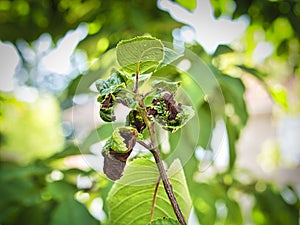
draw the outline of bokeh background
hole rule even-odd
[[[300,161],[300,67],[300,0],[254,0],[250,1],[234,0],[174,0],[143,1],[59,0],[16,0],[12,1],[0,0],[0,190],[0,225],[25,224],[53,224],[57,225],[72,224],[108,224],[108,213],[105,199],[113,183],[101,173],[101,146],[114,127],[101,121],[98,115],[94,81],[108,76],[115,63],[115,56],[111,51],[120,40],[142,35],[150,35],[190,50],[203,60],[211,70],[219,83],[225,100],[225,108],[221,110],[222,120],[214,117],[208,100],[214,98],[203,93],[197,95],[197,90],[191,86],[188,90],[196,102],[195,108],[200,128],[197,146],[189,146],[189,137],[193,135],[193,127],[168,136],[169,145],[163,155],[166,159],[174,148],[192,148],[193,154],[184,167],[194,207],[188,224],[195,225],[226,224],[299,225]],[[172,80],[183,79],[182,72],[176,70],[167,77]]]

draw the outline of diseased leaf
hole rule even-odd
[[[122,175],[124,168],[126,164],[126,161],[130,154],[135,144],[138,133],[136,129],[131,127],[120,127],[116,128],[112,135],[108,140],[105,145],[103,149],[102,154],[104,157],[104,162],[103,171],[110,179],[115,180],[119,179]]]
[[[121,90],[127,87],[124,79],[121,75],[120,73],[114,73],[106,80],[100,80],[96,81],[96,86],[100,94],[100,95],[97,100],[100,104],[100,109],[99,113],[101,118],[102,119],[107,122],[111,122],[115,120],[114,111],[114,107],[116,99],[116,97]]]
[[[127,158],[128,158],[131,152],[132,151],[130,151],[126,153],[115,153],[114,151],[110,150],[107,152],[102,152],[104,159],[103,171],[109,179],[113,180],[117,180],[121,177],[125,167]]]
[[[119,74],[121,73],[114,73],[106,80],[101,79],[97,81],[96,80],[96,85],[98,92],[99,90],[100,95],[105,95],[112,94],[117,92],[121,89],[126,87],[124,78]]]
[[[127,117],[127,122],[126,120],[127,125],[132,127],[136,128],[139,133],[142,133],[143,131],[146,127],[146,125],[143,119],[138,110],[131,110]]]
[[[169,218],[163,218],[153,221],[147,225],[180,225],[180,223],[176,220]]]
[[[150,215],[152,202],[154,191],[159,175],[156,164],[150,160],[145,158],[138,158],[131,162],[125,169],[123,177],[113,185],[107,199],[110,220],[109,224],[114,225],[124,225],[147,224],[150,222]],[[189,216],[192,204],[182,167],[179,160],[175,160],[170,167],[167,172],[175,194],[176,198],[186,220],[187,221]],[[171,205],[163,187],[163,183],[160,183],[158,190],[154,211],[153,220],[159,219],[165,217],[177,220]]]
[[[174,99],[174,95],[169,92],[165,91],[159,91],[154,97],[151,104],[148,109],[148,113],[149,117],[153,119],[160,127],[171,132],[175,132],[186,124],[194,115],[194,111],[192,107],[183,105],[178,102],[178,105]]]
[[[155,38],[151,37],[147,37],[137,37],[132,39],[121,41],[117,46],[117,60],[122,68],[122,70],[130,75],[135,74],[138,70],[139,74],[147,72],[149,73],[154,71],[157,67],[164,57],[164,49],[163,45],[161,41]]]
[[[117,153],[126,153],[130,151],[134,146],[136,142],[136,138],[138,133],[136,129],[131,127],[119,127],[115,129],[110,138],[106,143],[103,149],[103,151],[107,152],[110,150],[112,150]]]

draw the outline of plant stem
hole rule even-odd
[[[177,201],[171,184],[169,180],[160,155],[158,148],[156,148],[151,151],[155,159],[160,175],[161,178],[163,182],[164,187],[172,206],[178,220],[182,225],[186,225],[185,219],[184,218]]]
[[[139,70],[137,70],[135,74],[135,83],[134,87],[133,92],[136,93],[138,92],[138,82]]]
[[[148,117],[147,118],[146,109],[142,114],[150,135],[151,142],[150,146],[146,145],[147,147],[153,155],[157,165],[159,171],[160,177],[163,183],[166,194],[167,194],[172,206],[178,220],[182,225],[186,225],[186,223],[175,196],[172,186],[168,178],[168,176],[164,167],[163,163],[158,147],[157,139],[155,129],[154,123],[150,121]]]
[[[160,177],[159,177],[157,182],[155,188],[153,196],[151,211],[150,216],[150,223],[152,220],[154,215],[154,211],[156,202],[157,194],[158,194],[158,190],[160,182]]]

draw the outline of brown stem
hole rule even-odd
[[[150,223],[152,220],[154,215],[154,211],[156,202],[157,195],[160,182],[160,177],[159,177],[157,182],[155,188],[153,196],[151,211],[150,216]]]
[[[186,225],[186,223],[177,201],[171,184],[168,178],[168,176],[165,168],[164,167],[162,159],[159,151],[156,134],[155,129],[154,122],[150,121],[150,120],[147,115],[147,111],[143,101],[141,98],[139,104],[142,107],[140,111],[150,135],[151,144],[149,145],[143,142],[139,141],[138,142],[150,151],[154,157],[155,160],[157,165],[160,176],[161,181],[162,180],[166,194],[167,194],[175,214],[178,220],[182,225]]]
[[[160,175],[161,178],[163,182],[164,188],[167,194],[172,206],[178,220],[182,225],[186,225],[185,219],[184,218],[177,201],[171,184],[169,180],[165,169],[159,152],[158,149],[156,149],[151,151],[155,159]]]
[[[135,74],[135,83],[134,87],[133,92],[136,93],[138,92],[138,81],[139,71],[137,70]]]
[[[152,147],[150,151],[153,155],[157,165],[160,175],[160,177],[162,180],[166,194],[167,194],[172,206],[178,220],[182,225],[186,225],[186,223],[175,196],[172,186],[168,178],[168,176],[164,167],[162,159],[158,148],[157,139],[155,131],[154,123],[149,121],[147,117],[147,121],[146,123],[148,126],[151,142]]]

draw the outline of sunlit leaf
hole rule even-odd
[[[159,64],[163,59],[164,55],[164,49],[163,45],[160,40],[152,37],[148,37],[138,37],[128,40],[121,41],[117,46],[117,60],[120,65],[122,70],[129,74],[134,74],[138,71],[141,74],[145,72],[153,72]]]
[[[150,215],[152,202],[154,191],[159,175],[156,164],[148,159],[142,158],[138,158],[131,162],[125,169],[123,177],[117,182],[113,186],[108,196],[107,201],[109,209],[110,225],[124,225],[147,224],[150,222]],[[179,205],[186,220],[188,219],[191,208],[191,202],[184,174],[179,160],[175,160],[168,170],[168,174]],[[176,219],[176,217],[162,184],[160,184],[157,195],[153,218],[153,220],[165,217]]]

